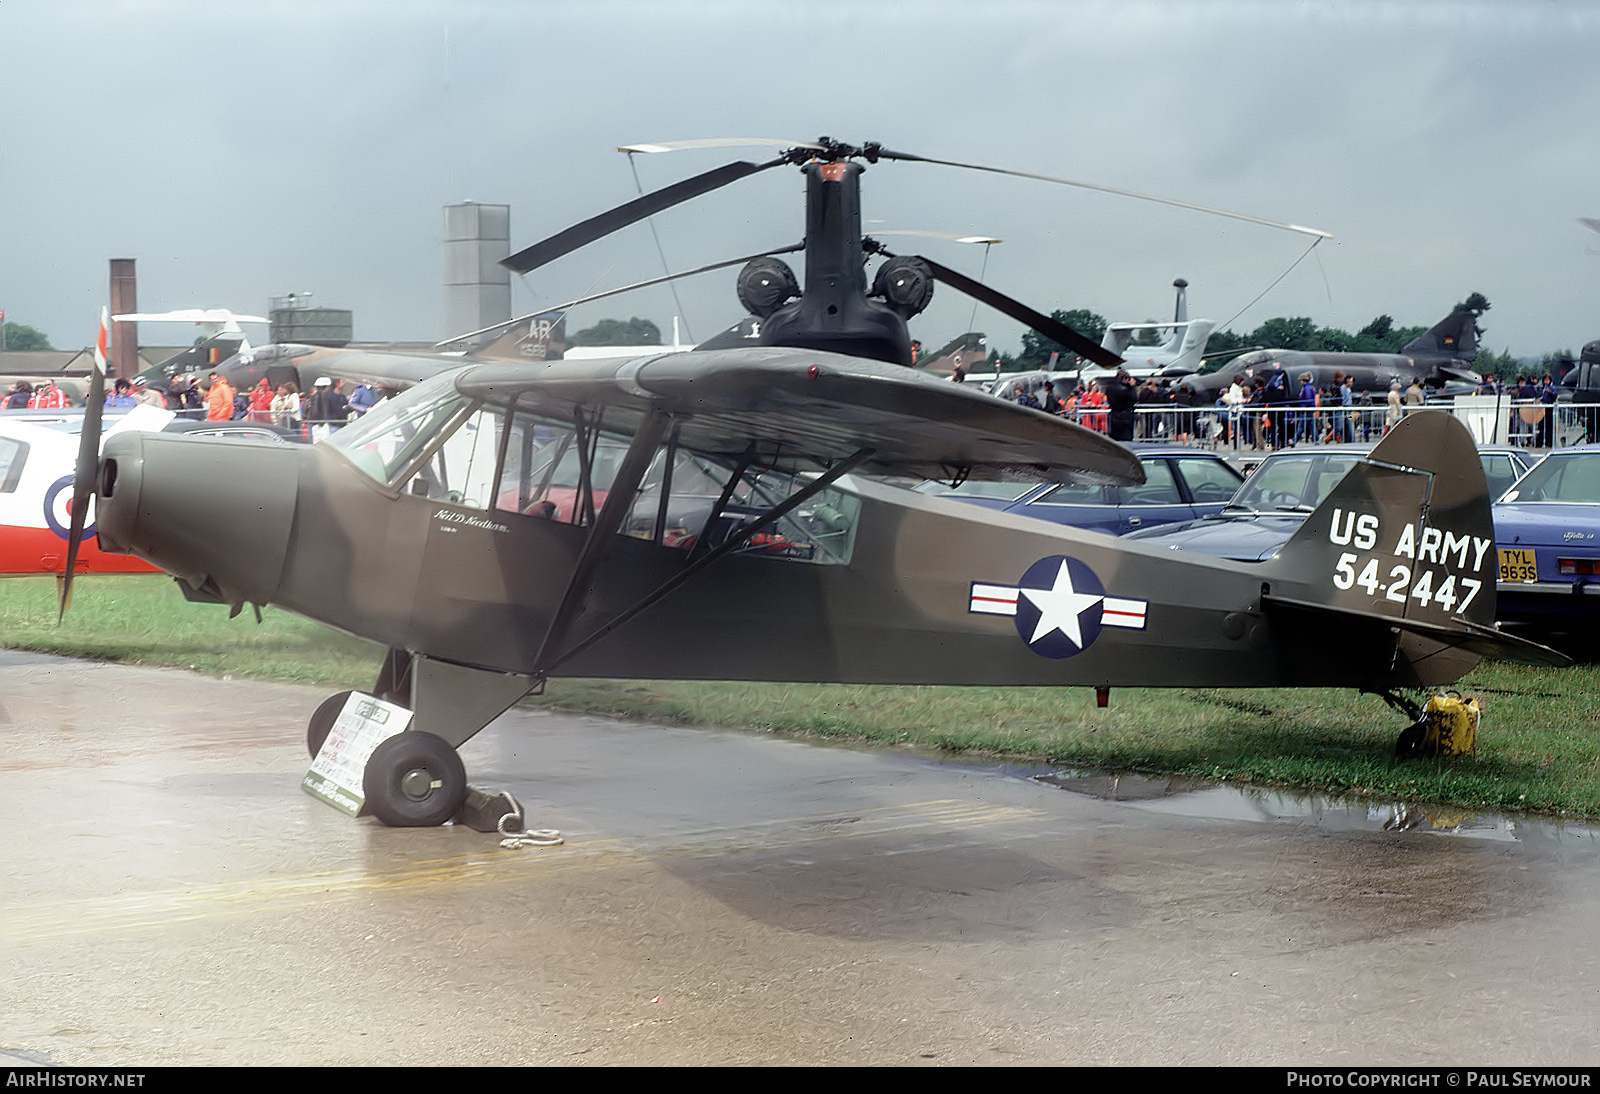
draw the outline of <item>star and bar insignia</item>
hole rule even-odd
[[[972,582],[970,590],[969,613],[1012,616],[1019,635],[1036,654],[1058,659],[1072,656],[1091,646],[1105,626],[1140,630],[1145,629],[1148,601],[1107,596],[1103,584],[1085,562],[1065,556],[1049,556],[1031,565],[1015,586]]]

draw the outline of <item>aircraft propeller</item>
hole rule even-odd
[[[58,609],[58,621],[62,618],[70,603],[71,590],[76,564],[86,524],[87,510],[94,491],[99,468],[99,446],[105,396],[105,365],[97,356],[91,373],[89,387],[85,402],[80,441],[74,472],[67,553]]]

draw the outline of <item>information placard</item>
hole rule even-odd
[[[378,745],[388,738],[406,729],[413,715],[409,709],[354,691],[348,698],[302,782],[303,791],[353,817],[359,814],[364,804],[363,774],[367,762]]]

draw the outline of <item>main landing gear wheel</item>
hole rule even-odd
[[[309,720],[307,731],[307,745],[312,760],[317,757],[325,741],[352,691],[344,691],[332,695],[318,706]]]
[[[464,767],[454,748],[441,738],[423,731],[407,730],[386,739],[373,752],[364,769],[363,784],[367,810],[384,824],[396,827],[417,827],[436,826],[451,818],[462,806],[468,790]]]

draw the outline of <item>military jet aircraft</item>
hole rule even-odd
[[[795,147],[775,162],[799,168],[808,189],[805,292],[763,258],[741,275],[741,300],[764,320],[754,346],[600,360],[506,361],[343,352],[349,369],[415,384],[318,446],[209,445],[204,452],[155,434],[110,438],[99,461],[86,440],[76,492],[97,494],[101,547],[136,554],[174,575],[191,597],[233,606],[274,604],[388,646],[371,694],[410,709],[410,727],[379,743],[364,764],[365,807],[387,825],[433,825],[454,815],[468,791],[458,748],[517,700],[557,676],[1095,687],[1348,686],[1405,704],[1397,689],[1453,682],[1485,655],[1559,664],[1562,656],[1494,628],[1495,561],[1487,491],[1468,431],[1445,413],[1409,417],[1339,486],[1277,557],[1255,566],[1187,556],[914,493],[872,476],[1138,482],[1143,472],[1129,450],[1069,422],[904,368],[908,320],[931,281],[961,282],[932,264],[884,263],[869,294],[858,209],[861,167],[889,156],[828,141]],[[515,267],[553,256],[749,171],[724,169],[657,192],[506,260]],[[347,696],[333,696],[311,717],[307,744],[316,753]]]
[[[1236,376],[1243,374],[1249,382],[1258,383],[1277,367],[1288,375],[1290,391],[1298,393],[1301,376],[1309,372],[1318,391],[1329,387],[1336,373],[1354,377],[1353,390],[1384,396],[1395,382],[1403,389],[1415,381],[1423,386],[1451,394],[1471,394],[1483,379],[1468,367],[1477,353],[1474,312],[1460,307],[1403,347],[1400,354],[1375,354],[1348,352],[1314,352],[1280,349],[1264,349],[1246,353],[1216,371],[1185,380],[1208,401],[1214,401]]]
[[[192,324],[200,328],[201,334],[194,345],[142,373],[147,383],[164,392],[173,377],[184,373],[208,370],[239,353],[250,349],[250,344],[240,324],[245,323],[267,324],[268,320],[258,316],[236,314],[225,308],[183,309],[157,313],[125,313],[110,317],[117,322],[148,322]]]
[[[1136,380],[1152,375],[1183,375],[1196,371],[1204,359],[1205,345],[1217,325],[1216,321],[1207,319],[1188,319],[1186,292],[1189,283],[1181,277],[1172,282],[1177,294],[1173,321],[1169,323],[1114,323],[1107,327],[1102,346],[1124,357],[1127,362],[1125,368]],[[1132,346],[1131,342],[1135,332],[1148,329],[1157,329],[1171,332],[1166,342],[1159,346]]]

